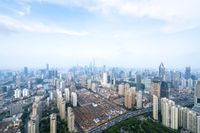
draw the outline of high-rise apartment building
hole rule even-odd
[[[50,117],[50,133],[57,133],[57,118],[56,114],[51,114]]]
[[[153,95],[153,118],[154,120],[158,120],[158,97],[155,95]]]
[[[156,80],[153,80],[151,83],[151,88],[150,93],[152,96],[155,95],[159,98],[160,98],[160,81]]]
[[[70,107],[68,107],[67,115],[67,119],[69,132],[75,132],[75,116],[73,112],[73,109]]]

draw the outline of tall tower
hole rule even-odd
[[[154,120],[158,120],[158,97],[155,95],[153,95],[153,118]]]
[[[191,79],[191,68],[190,67],[186,67],[185,72],[185,78],[187,81],[190,77]]]
[[[50,133],[56,133],[57,131],[57,118],[56,114],[51,114],[50,117]]]
[[[164,81],[162,81],[161,84],[161,89],[160,87],[161,91],[161,93],[160,91],[161,95],[160,93],[161,97],[164,97],[168,98],[169,96],[169,91],[168,84]]]
[[[162,62],[159,67],[159,77],[161,81],[165,80],[165,68]]]
[[[69,103],[70,101],[70,93],[69,88],[65,88],[65,97],[66,103]]]
[[[62,97],[60,103],[60,107],[59,111],[61,119],[64,120],[66,117],[65,112],[66,114],[65,103],[65,99],[63,98]]]
[[[138,91],[137,94],[137,99],[136,97],[137,103],[137,108],[140,109],[142,108],[142,91]]]
[[[39,133],[39,119],[38,115],[34,116],[31,116],[31,118],[28,123],[28,133]]]
[[[74,92],[72,92],[71,95],[71,100],[73,107],[76,107],[77,105],[77,94]]]
[[[75,116],[73,112],[73,109],[70,107],[68,107],[67,116],[68,116],[67,119],[69,132],[74,132],[75,130]]]
[[[200,80],[198,80],[195,91],[194,96],[194,105],[193,110],[195,110],[195,111],[200,113]]]
[[[200,116],[198,116],[197,119],[197,133],[200,133]]]

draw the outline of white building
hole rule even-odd
[[[74,92],[72,92],[71,95],[71,100],[73,107],[76,107],[77,105],[77,94]]]
[[[66,103],[69,103],[70,101],[70,93],[69,88],[65,88],[65,97]]]
[[[50,117],[50,133],[56,133],[57,131],[57,118],[56,114],[51,114]]]
[[[108,76],[106,72],[104,72],[103,75],[103,80],[102,84],[103,86],[107,86],[108,82]]]
[[[178,108],[176,106],[172,106],[171,109],[171,128],[174,129],[178,129]]]
[[[68,107],[67,115],[67,119],[69,132],[75,132],[75,116],[73,112],[73,109],[70,107]]]
[[[154,120],[158,120],[158,97],[155,95],[153,95],[153,118]]]
[[[21,89],[16,89],[14,92],[14,97],[17,98],[21,98],[21,92],[22,94]]]
[[[125,92],[125,88],[124,84],[120,84],[119,86],[118,84],[118,93],[120,96],[124,96]]]
[[[171,124],[172,126],[172,120],[174,117],[173,113],[174,114],[176,115],[177,114],[177,119],[178,117],[177,111],[176,113],[176,111],[174,112],[171,110],[175,107],[172,106],[175,106],[175,102],[166,98],[162,98],[161,101],[161,110],[162,120],[162,124],[167,127],[172,127]],[[175,123],[176,125],[176,122],[173,123],[173,124]]]
[[[137,102],[137,109],[141,109],[142,107],[142,91],[138,91],[137,94],[136,98]]]
[[[34,116],[31,116],[31,117],[28,123],[28,133],[39,133],[39,120],[38,115]]]
[[[198,116],[197,119],[197,133],[200,133],[200,116]]]
[[[65,99],[63,98],[61,98],[59,109],[59,113],[62,120],[66,119],[66,114],[65,103]]]
[[[22,91],[23,98],[24,97],[29,97],[29,90],[26,88],[25,87]]]

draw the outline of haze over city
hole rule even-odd
[[[200,3],[198,0],[163,0],[165,1],[151,0],[148,1],[144,0],[97,0],[95,1],[85,0],[16,0],[8,1],[0,1],[0,56],[1,64],[0,68],[19,68],[25,66],[36,67],[40,67],[47,63],[54,67],[69,67],[75,65],[88,65],[94,58],[97,66],[107,65],[108,66],[156,68],[160,62],[164,62],[167,68],[173,68],[184,69],[185,66],[190,66],[195,69],[199,69],[200,47],[200,41],[199,36],[200,30],[199,26],[200,22],[200,11],[199,7]]]

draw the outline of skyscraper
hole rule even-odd
[[[169,91],[168,84],[164,81],[162,81],[161,84],[161,89],[160,87],[161,93],[160,95],[162,96],[160,97],[164,97],[168,98],[169,96]]]
[[[135,102],[136,92],[135,93],[136,89],[134,86],[134,88],[130,88],[126,89],[125,94],[124,104],[126,108],[130,109],[134,106],[136,101]]]
[[[185,72],[185,78],[187,81],[190,77],[191,79],[191,68],[190,67],[186,67]]]
[[[24,74],[27,78],[28,74],[28,67],[24,67]]]
[[[125,90],[125,88],[124,84],[120,84],[119,86],[118,84],[118,93],[120,96],[124,96]]]
[[[46,64],[46,70],[48,73],[49,69],[49,64]]]
[[[30,120],[28,122],[28,133],[39,133],[39,119],[38,115],[34,116],[31,116]]]
[[[69,88],[65,88],[65,97],[66,103],[69,103],[70,101],[70,93]]]
[[[175,105],[171,107],[171,128],[174,129],[178,129],[178,109]]]
[[[66,114],[65,103],[65,99],[63,98],[61,98],[60,105],[60,109],[59,110],[60,116],[62,120],[66,119]]]
[[[71,100],[73,107],[76,107],[77,105],[77,94],[74,92],[72,92],[71,95]]]
[[[160,98],[160,81],[156,80],[153,80],[151,83],[151,88],[150,93],[152,96],[155,95],[159,98]]]
[[[69,132],[75,132],[75,116],[73,112],[73,109],[70,107],[68,107],[67,115],[67,119]]]
[[[178,112],[177,114],[178,110],[176,106],[175,108],[175,102],[166,98],[161,98],[161,110],[162,120],[162,124],[167,127],[175,128],[175,130],[177,126],[178,128]],[[175,120],[174,121],[174,122],[171,121]]]
[[[141,109],[142,107],[142,91],[138,91],[137,94],[136,98],[137,102],[137,109]]]
[[[51,114],[50,117],[50,133],[56,133],[57,131],[57,118],[56,114]]]
[[[103,74],[103,80],[102,85],[105,86],[107,85],[108,81],[108,75],[105,71]]]
[[[187,112],[187,129],[190,131],[195,133],[197,130],[197,116],[196,112],[190,110],[190,111]]]
[[[158,120],[158,97],[155,95],[153,95],[153,118],[154,120]]]
[[[165,80],[165,68],[162,62],[159,67],[159,77],[161,81]]]
[[[194,110],[200,113],[200,79],[197,83],[195,90],[194,97],[194,102],[195,100],[193,109]]]
[[[197,133],[200,133],[200,116],[198,116],[197,119]]]

